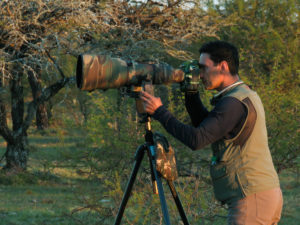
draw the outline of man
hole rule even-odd
[[[238,75],[239,59],[237,48],[229,43],[221,41],[215,41],[204,44],[200,49],[200,57],[199,61],[200,77],[206,90],[218,90],[211,102],[214,106],[213,110],[208,112],[201,102],[198,92],[185,92],[185,104],[193,126],[186,125],[178,121],[163,105],[160,99],[145,92],[141,92],[141,98],[144,102],[146,111],[161,123],[167,131],[193,150],[200,149],[209,144],[212,146],[213,154],[210,170],[215,196],[221,202],[228,205],[228,224],[241,225],[268,224],[276,224],[280,219],[283,201],[278,176],[274,168],[269,148],[265,120],[264,110],[260,99],[256,93],[240,80]]]

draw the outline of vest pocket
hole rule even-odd
[[[220,164],[210,166],[210,172],[212,180],[214,192],[216,199],[222,202],[222,203],[226,203],[230,201],[231,200],[239,199],[244,197],[240,182],[239,183],[238,175],[234,172],[229,172],[227,169],[226,165],[223,163],[218,163]]]

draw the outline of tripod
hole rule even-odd
[[[135,156],[135,161],[134,166],[132,170],[131,175],[129,180],[121,202],[117,216],[115,220],[115,225],[120,225],[122,217],[127,203],[138,171],[144,156],[144,153],[147,152],[150,164],[151,175],[153,187],[153,192],[159,195],[164,221],[166,225],[170,225],[170,220],[163,188],[160,174],[156,171],[156,156],[153,135],[151,128],[151,124],[150,117],[146,116],[144,121],[146,125],[145,143],[139,146],[136,151]],[[173,197],[182,220],[185,225],[189,225],[189,223],[186,216],[182,205],[174,185],[172,181],[167,180],[167,182]]]

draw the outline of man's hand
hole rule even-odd
[[[160,98],[159,97],[155,97],[146,92],[142,91],[141,90],[140,96],[140,100],[141,98],[144,103],[144,106],[145,110],[148,114],[153,115],[157,108],[158,108],[163,105]]]

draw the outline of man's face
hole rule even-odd
[[[223,74],[221,73],[220,66],[218,65],[215,66],[213,61],[210,59],[210,55],[206,53],[202,53],[200,56],[199,63],[200,73],[200,77],[205,87],[205,89],[209,90],[213,90],[214,89],[218,90],[220,87],[223,81]]]

